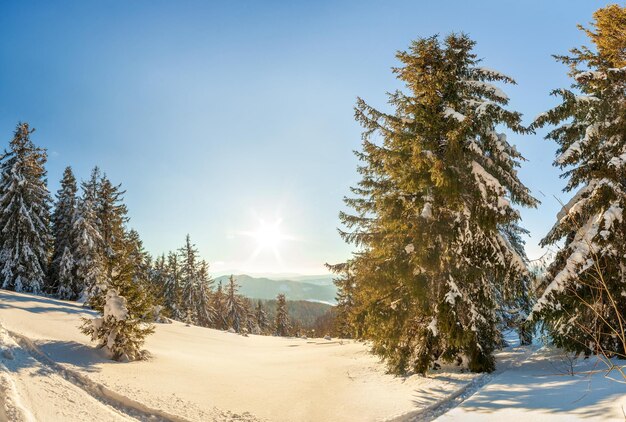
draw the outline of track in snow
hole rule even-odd
[[[188,422],[185,418],[158,409],[154,409],[130,398],[122,395],[54,361],[36,347],[32,341],[23,335],[7,330],[0,323],[0,389],[6,393],[0,399],[0,421],[23,422],[32,422],[48,420],[78,421],[101,420],[111,421]],[[247,414],[238,415],[216,409],[213,414],[206,414],[206,420],[254,422],[259,419]]]
[[[50,420],[50,418],[76,421],[97,420],[126,421],[130,420],[153,421],[185,421],[182,418],[149,408],[131,399],[119,395],[100,384],[96,383],[77,373],[63,367],[50,359],[40,351],[36,347],[29,339],[7,330],[0,325],[0,384],[7,391],[1,404],[0,419],[23,421]]]
[[[448,396],[426,407],[390,420],[390,422],[427,422],[432,421],[461,404],[498,376],[511,368],[519,366],[531,356],[536,350],[536,346],[520,346],[508,348],[499,353],[498,366],[495,372],[489,374],[485,373],[478,376]]]

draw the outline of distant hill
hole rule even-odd
[[[239,292],[244,296],[255,299],[275,299],[279,293],[284,293],[287,299],[293,301],[298,300],[302,300],[332,304],[336,303],[335,299],[337,290],[330,276],[296,276],[295,279],[276,279],[261,277],[252,277],[248,275],[243,274],[234,276],[241,287]],[[225,286],[228,282],[229,276],[224,275],[216,278],[216,285],[220,282]]]

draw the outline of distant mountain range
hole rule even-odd
[[[301,300],[334,304],[336,303],[336,296],[337,290],[332,280],[332,276],[313,276],[294,275],[284,279],[282,275],[273,276],[277,278],[261,277],[255,277],[244,274],[234,275],[240,288],[239,292],[244,296],[256,299],[275,299],[278,294],[284,293],[288,300]],[[229,275],[223,275],[216,278],[216,285],[221,282],[225,286],[228,282]]]

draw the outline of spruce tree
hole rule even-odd
[[[226,300],[221,281],[218,286],[212,298],[213,307],[215,312],[215,319],[212,325],[213,328],[221,330],[226,330],[228,327],[227,315]]]
[[[72,284],[72,292],[78,293],[82,301],[89,302],[89,298],[101,295],[106,291],[107,284],[104,276],[103,263],[101,252],[101,246],[102,238],[98,229],[98,222],[95,208],[93,200],[83,191],[83,197],[79,202],[72,228],[71,238],[75,241],[74,248],[73,259],[75,280]]]
[[[216,313],[212,299],[212,285],[214,281],[210,276],[208,263],[204,260],[201,260],[199,266],[198,271],[197,298],[196,302],[198,325],[205,327],[211,327],[216,318]]]
[[[347,262],[334,265],[327,265],[327,267],[339,276],[333,281],[337,287],[337,295],[336,297],[337,303],[334,314],[334,330],[340,338],[358,338],[360,335],[360,328],[363,322],[358,319],[360,315],[354,311],[358,308],[355,303],[356,298],[354,293],[355,283],[353,276],[350,272],[350,266]]]
[[[115,288],[111,287],[107,290],[101,317],[89,320],[83,318],[82,332],[98,343],[100,348],[106,348],[112,359],[120,361],[130,361],[144,359],[149,354],[142,347],[146,336],[154,332],[154,327],[139,321],[129,308],[127,299],[119,294]]]
[[[169,312],[172,318],[179,320],[184,319],[184,312],[181,303],[182,292],[181,291],[181,274],[178,254],[174,252],[170,252],[167,257],[166,273],[165,277],[164,296],[165,305]]]
[[[229,282],[224,299],[226,316],[225,317],[228,330],[232,328],[235,332],[239,333],[243,331],[247,324],[247,312],[242,298],[238,293],[238,288],[239,288],[233,275],[229,276]]]
[[[58,274],[58,286],[56,289],[56,295],[59,299],[66,300],[74,300],[78,299],[81,292],[75,286],[76,279],[75,274],[75,266],[74,257],[70,251],[69,247],[65,247],[64,252],[59,263]]]
[[[595,12],[591,30],[580,27],[589,37],[594,47],[573,48],[570,55],[554,57],[569,67],[569,74],[573,79],[572,90],[558,89],[552,92],[563,100],[559,105],[538,117],[534,126],[556,125],[546,138],[556,141],[559,147],[555,165],[564,170],[563,176],[570,178],[564,191],[576,193],[558,214],[556,224],[542,241],[543,246],[565,242],[547,271],[541,297],[534,308],[533,320],[543,320],[556,344],[570,351],[592,353],[599,349],[626,357],[623,343],[618,339],[624,335],[619,321],[626,313],[626,296],[624,292],[626,245],[626,226],[622,217],[626,205],[626,7],[611,5]]]
[[[271,328],[271,324],[266,312],[260,299],[259,301],[258,299],[254,314],[254,318],[257,326],[259,330],[259,334],[266,334],[270,332]]]
[[[121,190],[121,185],[113,185],[105,174],[97,184],[96,210],[99,226],[99,231],[102,239],[101,246],[101,253],[103,260],[104,275],[108,283],[117,284],[122,281],[115,279],[125,277],[122,266],[126,263],[122,258],[125,252],[126,246],[126,231],[125,226],[128,221],[127,212],[127,208],[123,201],[123,196],[126,192]],[[89,191],[86,191],[86,196],[90,195]],[[97,169],[94,169],[93,179]]]
[[[95,166],[92,170],[89,179],[85,181],[81,182],[81,185],[83,198],[90,200],[93,204],[97,204],[99,195],[100,187],[102,180],[102,175],[100,170],[98,166]]]
[[[51,217],[51,225],[53,241],[52,254],[48,274],[48,291],[56,295],[61,299],[76,300],[81,292],[75,284],[74,251],[76,242],[72,235],[77,209],[77,182],[69,165],[64,171],[60,188],[57,192],[55,207]]]
[[[396,54],[403,66],[393,70],[406,89],[389,94],[392,113],[380,112],[358,98],[355,115],[364,128],[362,151],[355,152],[362,163],[358,170],[363,179],[352,190],[354,196],[344,200],[354,213],[341,213],[340,217],[347,230],[340,231],[343,239],[360,249],[349,262],[355,304],[351,319],[361,321],[356,331],[360,337],[372,341],[373,351],[385,359],[392,373],[416,372],[424,374],[436,359],[461,360],[471,371],[492,371],[494,367],[493,351],[502,341],[499,308],[510,308],[526,294],[528,273],[525,263],[502,231],[521,218],[512,205],[536,206],[537,202],[517,177],[516,170],[523,158],[496,127],[504,127],[516,133],[526,133],[519,113],[507,110],[508,97],[495,83],[515,83],[509,76],[478,65],[480,61],[472,51],[476,44],[464,34],[451,34],[442,41],[436,36],[414,41],[408,50]]]
[[[181,281],[181,311],[186,318],[193,314],[192,323],[196,324],[198,294],[198,251],[195,246],[191,241],[189,234],[187,234],[184,246],[179,249]]]
[[[277,297],[276,311],[275,322],[275,335],[283,337],[288,336],[291,330],[291,325],[290,325],[287,307],[285,295],[281,293]]]
[[[137,231],[133,229],[126,232],[124,243],[125,244],[124,253],[121,257],[122,264],[120,265],[121,271],[120,277],[122,283],[116,283],[115,278],[112,284],[129,302],[129,306],[140,319],[146,321],[154,321],[155,315],[156,298],[153,296],[150,281],[151,256],[144,249],[143,244]]]
[[[249,298],[242,297],[244,305],[246,316],[246,331],[247,333],[259,335],[261,332],[260,328],[257,322],[256,314],[256,310],[252,302]]]
[[[102,264],[101,276],[96,279],[96,288],[91,291],[87,303],[103,316],[92,319],[83,318],[82,332],[98,342],[100,347],[106,347],[115,360],[132,360],[144,358],[145,354],[141,349],[146,337],[154,331],[154,327],[150,324],[154,319],[154,309],[155,303],[149,289],[149,274],[150,260],[136,231],[126,229],[127,211],[122,199],[123,192],[119,187],[114,185],[104,176],[100,181],[96,199],[100,238],[98,255]],[[89,192],[82,203],[91,203]]]
[[[45,150],[35,146],[30,138],[32,131],[27,123],[19,123],[9,146],[9,152],[5,153],[0,168],[0,286],[5,289],[36,293],[40,293],[44,287],[49,240],[49,212],[50,196],[46,186],[46,174],[45,165],[47,157]]]

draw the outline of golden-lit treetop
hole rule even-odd
[[[585,31],[597,48],[598,54],[601,59],[607,67],[614,67],[618,68],[626,66],[626,7],[614,4],[597,10],[593,15],[594,21],[592,24],[593,28],[589,29],[580,26],[581,29]]]

